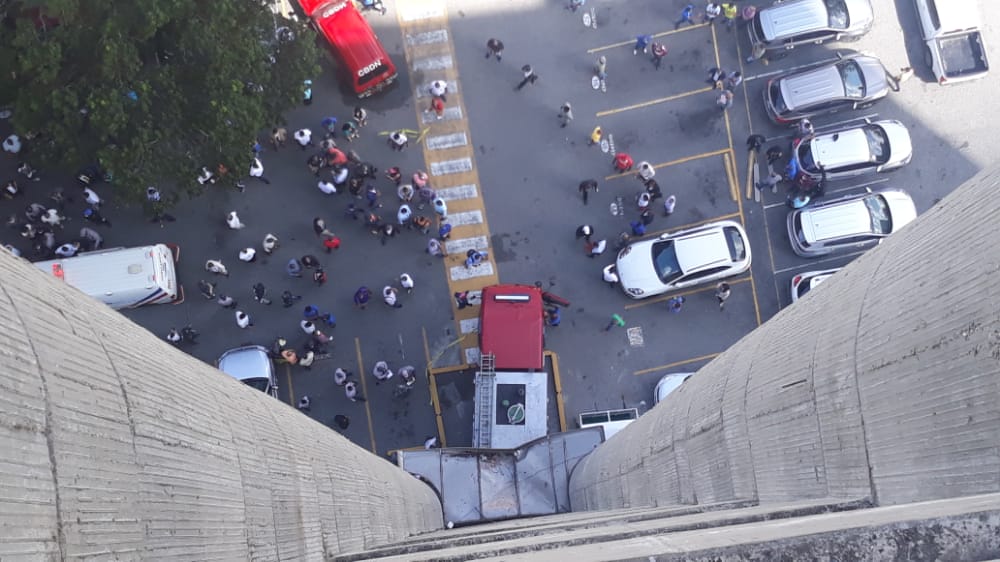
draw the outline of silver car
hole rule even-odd
[[[276,398],[278,390],[273,363],[265,347],[254,345],[250,345],[229,350],[222,354],[217,362],[217,366],[220,370],[245,384]]]
[[[912,157],[912,144],[908,129],[899,121],[885,120],[868,123],[864,125],[810,136],[793,141],[792,158],[796,160],[800,172],[818,180],[831,180],[844,179],[865,174],[892,170],[908,164]]]
[[[759,10],[748,27],[751,45],[765,50],[780,49],[789,49],[802,44],[820,44],[828,40],[857,40],[871,29],[875,19],[870,0],[789,0],[776,2],[771,6]]]
[[[763,93],[766,111],[773,122],[780,124],[786,124],[805,118],[846,110],[867,108],[888,95],[890,89],[884,65],[875,57],[860,55],[851,55],[830,63],[780,75],[768,81]]]
[[[817,257],[837,252],[861,249],[877,244],[884,238],[897,231],[917,217],[915,206],[908,193],[895,189],[887,189],[852,195],[790,212],[787,218],[787,228],[792,247],[796,254],[805,257]]]

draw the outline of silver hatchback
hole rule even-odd
[[[870,0],[788,0],[775,2],[772,6],[759,10],[748,27],[752,47],[765,50],[780,49],[789,49],[801,44],[820,44],[828,40],[857,40],[872,28],[874,16]]]
[[[878,58],[862,55],[845,56],[837,61],[780,75],[768,81],[763,93],[766,110],[772,121],[781,125],[802,119],[839,111],[866,108],[888,95],[890,89],[884,65]]]
[[[816,257],[843,251],[863,249],[878,243],[884,238],[897,231],[916,218],[916,209],[911,197],[902,190],[887,189],[852,195],[790,212],[787,218],[787,227],[791,246],[795,253],[804,257]]]

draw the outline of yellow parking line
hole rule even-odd
[[[712,222],[726,220],[735,218],[739,218],[742,224],[742,217],[740,213],[736,212],[705,219],[673,227],[667,229],[649,232],[639,240],[649,239],[660,235],[664,233],[677,231],[691,228]]]
[[[674,34],[680,33],[710,25],[707,23],[702,23],[689,26],[682,29],[670,30],[651,35],[655,38],[658,38]],[[619,47],[630,45],[634,45],[636,40],[635,39],[589,49],[586,53],[590,54]]]
[[[428,381],[428,389],[430,394],[431,402],[435,416],[438,433],[438,437],[443,447],[447,446],[439,398],[434,374],[431,369],[431,360],[426,330],[422,328],[423,341],[427,366],[426,372]]]
[[[292,407],[296,406],[294,388],[293,388],[290,365],[287,362],[285,365],[285,372],[288,385],[289,393],[289,403]]]
[[[372,453],[377,454],[376,445],[374,434],[373,423],[370,406],[370,397],[367,390],[365,371],[360,344],[360,340],[357,336],[355,340],[358,369],[358,374],[362,387],[363,396],[365,399],[364,403],[368,424],[371,443],[371,449]]]
[[[755,309],[756,321],[758,328],[762,322],[761,318],[760,307],[758,302],[756,289],[755,282],[751,273],[750,280],[754,306]]]
[[[702,293],[715,290],[715,286],[703,286],[705,287],[685,291],[673,292],[655,298],[642,300],[642,301],[624,306],[624,309],[629,310],[663,302],[677,296],[689,296],[695,294]],[[750,281],[752,280],[752,275],[734,280],[725,280],[731,286]]]
[[[706,360],[713,359],[721,353],[713,353],[689,359],[655,367],[640,370],[633,373],[633,375],[641,375],[664,370],[684,365],[698,362]]]
[[[735,178],[736,174],[734,168],[735,166],[733,157],[730,150],[723,154],[723,159],[727,177],[727,181],[729,185],[731,197],[735,203],[738,198],[738,189]]]
[[[705,87],[700,89],[648,101],[628,106],[598,112],[595,117],[602,117],[631,110],[638,109],[687,97],[712,91],[715,88],[709,87]]]
[[[684,157],[663,163],[653,165],[653,169],[658,169],[681,164],[691,161],[724,154],[731,149],[725,148]],[[634,177],[637,172],[624,172],[626,173],[615,174],[604,177],[605,181],[626,177]]]
[[[748,200],[753,197],[753,189],[755,188],[753,180],[753,171],[756,164],[756,151],[748,151],[747,174],[745,194]]]
[[[553,351],[546,350],[543,355],[552,361],[554,383],[556,395],[556,402],[561,432],[567,431],[564,403],[562,397],[562,388],[559,369],[558,356]]]

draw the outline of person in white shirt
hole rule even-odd
[[[301,320],[300,323],[300,327],[307,335],[311,335],[316,332],[316,327],[314,323],[308,320]]]
[[[294,139],[299,143],[303,151],[309,146],[314,144],[312,140],[312,134],[311,130],[307,129],[298,129],[293,134]]]
[[[651,164],[647,161],[639,162],[637,177],[643,181],[648,181],[652,179],[655,175],[655,170]]]
[[[249,263],[254,262],[256,258],[256,250],[251,247],[247,247],[239,252],[239,259],[244,262]]]
[[[336,167],[331,173],[333,181],[336,186],[341,187],[348,181],[350,174],[349,169],[345,166],[341,165]]]
[[[603,269],[603,280],[609,284],[613,288],[615,288],[619,282],[619,278],[616,271],[616,264],[611,264]]]
[[[357,386],[355,382],[351,381],[344,384],[345,390],[345,394],[347,398],[353,402],[362,401],[366,401],[366,399],[358,393]]]
[[[309,369],[313,363],[315,359],[315,352],[309,349],[303,356],[298,359],[298,365]]]
[[[242,329],[246,328],[253,325],[251,318],[248,314],[240,310],[236,310],[235,315],[236,321],[238,326]]]
[[[220,260],[207,260],[205,264],[205,269],[212,273],[221,275],[228,276],[228,270]]]
[[[412,293],[415,285],[413,280],[411,276],[407,273],[400,274],[400,281],[402,288],[406,289],[407,293]]]
[[[412,217],[412,211],[409,205],[404,204],[399,207],[397,214],[397,221],[400,226],[405,226],[409,222]]]
[[[182,335],[175,328],[171,328],[166,337],[166,340],[175,345],[179,344],[183,339]]]
[[[401,308],[402,304],[398,303],[397,291],[394,287],[390,286],[385,286],[382,291],[382,295],[385,303],[389,306],[395,308]]]
[[[262,163],[259,158],[255,157],[252,162],[249,173],[250,176],[258,179],[266,184],[270,184],[271,183],[267,178],[263,176],[264,168]]]
[[[278,239],[275,235],[268,233],[264,238],[262,245],[264,252],[270,255],[278,244]]]
[[[206,167],[202,167],[197,178],[197,180],[200,185],[204,185],[207,183],[214,184],[216,180],[215,179],[213,174]]]
[[[88,187],[84,188],[85,199],[88,204],[94,207],[99,207],[103,201],[101,199],[95,191]]]
[[[350,373],[341,368],[337,368],[334,373],[334,381],[336,385],[342,386],[346,384]]]
[[[228,213],[226,221],[230,229],[241,229],[246,226],[240,220],[236,212],[232,211],[233,212]]]
[[[395,150],[401,151],[408,146],[409,138],[401,131],[398,130],[393,132],[389,135],[388,145]]]
[[[446,95],[448,92],[447,83],[441,80],[435,80],[430,84],[429,90],[432,96],[440,98],[444,102],[446,102]]]
[[[41,216],[40,220],[47,225],[55,227],[62,227],[61,223],[65,217],[59,214],[59,212],[55,209],[48,209],[45,214]]]
[[[319,190],[325,194],[330,195],[338,193],[335,184],[328,181],[320,180],[317,185]]]
[[[17,154],[21,151],[22,145],[19,136],[15,134],[12,134],[5,138],[2,144],[4,151],[8,152],[12,154]]]
[[[593,258],[603,253],[606,249],[607,245],[607,241],[603,238],[602,240],[588,244],[588,253],[589,257]]]
[[[377,380],[376,384],[391,379],[394,374],[389,367],[386,361],[377,361],[373,368],[373,375]]]
[[[80,242],[70,242],[59,246],[55,251],[58,256],[66,258],[72,257],[76,255],[80,248]]]

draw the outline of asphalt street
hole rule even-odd
[[[570,301],[559,327],[546,330],[546,348],[557,355],[567,419],[592,409],[652,406],[652,388],[663,374],[696,370],[789,303],[789,280],[798,272],[846,265],[854,255],[813,261],[795,256],[786,237],[784,196],[765,192],[758,202],[749,188],[746,137],[755,132],[787,148],[791,131],[769,123],[760,100],[765,82],[773,75],[852,51],[875,53],[890,70],[913,65],[917,75],[872,109],[814,120],[819,129],[865,117],[897,119],[909,126],[916,156],[906,168],[881,177],[830,184],[828,195],[891,185],[908,190],[922,213],[989,162],[998,117],[985,109],[997,90],[1000,74],[948,88],[936,85],[924,65],[913,8],[908,0],[875,0],[874,30],[857,43],[802,46],[767,64],[742,64],[748,45],[745,29],[703,25],[673,28],[684,2],[589,0],[597,16],[597,29],[584,27],[581,16],[552,1],[447,2],[442,13],[414,8],[434,4],[428,0],[403,6],[388,1],[388,16],[368,15],[401,74],[398,85],[363,104],[370,114],[369,125],[351,148],[378,167],[384,219],[396,216],[395,188],[380,174],[394,164],[408,174],[445,159],[425,143],[436,135],[466,132],[475,180],[476,196],[453,204],[464,217],[482,213],[478,228],[488,229],[489,268],[505,283],[536,283]],[[200,343],[183,349],[210,363],[227,349],[251,342],[267,346],[279,335],[301,344],[307,336],[298,328],[302,307],[309,302],[336,315],[332,353],[309,369],[278,366],[281,399],[292,403],[305,394],[313,400],[310,416],[332,427],[335,413],[352,418],[346,435],[361,446],[381,453],[421,445],[426,437],[443,433],[467,436],[469,427],[435,417],[435,404],[468,398],[468,384],[446,382],[433,390],[425,377],[405,392],[394,381],[376,386],[370,370],[375,361],[441,368],[465,363],[462,323],[457,322],[450,292],[475,283],[452,256],[445,261],[424,252],[427,237],[408,230],[384,244],[343,211],[353,200],[349,194],[323,195],[305,165],[307,153],[292,145],[274,152],[265,141],[270,124],[262,124],[263,161],[270,186],[250,179],[245,193],[217,185],[175,207],[176,222],[160,227],[145,220],[139,209],[118,204],[114,186],[98,185],[114,227],[101,229],[109,247],[173,241],[182,247],[178,276],[188,291],[185,303],[124,311],[128,319],[158,335],[189,323],[201,331]],[[612,243],[637,215],[633,201],[642,185],[632,177],[613,173],[610,154],[586,142],[597,124],[610,136],[615,148],[658,166],[656,177],[665,194],[678,196],[676,213],[653,220],[650,235],[725,218],[745,224],[755,259],[750,273],[731,280],[733,294],[721,312],[709,286],[681,292],[688,298],[680,314],[669,313],[663,297],[634,301],[601,280],[601,269],[615,259],[613,249],[592,260],[574,235],[577,226],[587,222]],[[288,130],[307,127],[318,133],[323,117],[347,118],[357,101],[338,85],[328,63],[322,76],[314,78],[315,103],[288,112]],[[196,290],[205,259],[223,259],[232,275],[217,280],[256,320],[252,329],[239,330],[230,311],[202,298]],[[405,271],[416,279],[415,293],[401,295],[402,309],[387,308],[376,296],[365,311],[353,307],[352,294],[362,284],[378,292]],[[453,79],[456,91],[447,99],[462,115],[439,122],[423,118],[428,98],[419,88],[437,78]],[[709,67],[742,70],[745,80],[730,110],[719,111],[707,80]],[[307,254],[317,255],[330,277],[325,287],[285,275],[284,263]],[[417,34],[446,29],[451,61],[447,68],[420,57]],[[75,189],[72,177],[43,173],[43,181],[29,184],[27,199],[0,202],[5,217],[58,186]],[[661,69],[631,49],[637,34],[653,34],[670,49]],[[339,365],[361,378],[367,402],[350,403],[331,376]],[[250,264],[238,262],[238,250],[259,244],[267,232],[279,237],[280,248]],[[326,255],[310,225],[320,215],[343,240],[341,249]],[[405,152],[392,152],[383,134],[400,127],[424,132]],[[1000,44],[992,22],[1000,7],[981,1],[987,47]],[[591,89],[594,62],[602,54],[608,61],[607,92]],[[507,45],[501,62],[484,59],[486,41],[495,35]],[[263,282],[276,302],[268,307],[251,301],[250,286]],[[588,177],[599,181],[600,189],[584,206],[576,185]],[[532,64],[541,79],[515,92],[522,64]],[[69,234],[83,226],[81,196],[70,207]],[[565,128],[559,127],[558,108],[569,100],[576,118]],[[224,215],[235,209],[247,227],[235,232],[227,228]],[[304,297],[293,308],[282,308],[279,296],[286,289]],[[625,317],[626,327],[603,330],[613,312]],[[2,241],[30,250],[16,232],[7,230]],[[2,171],[13,179],[16,160],[5,154]],[[620,198],[627,212],[614,216],[609,207]]]

